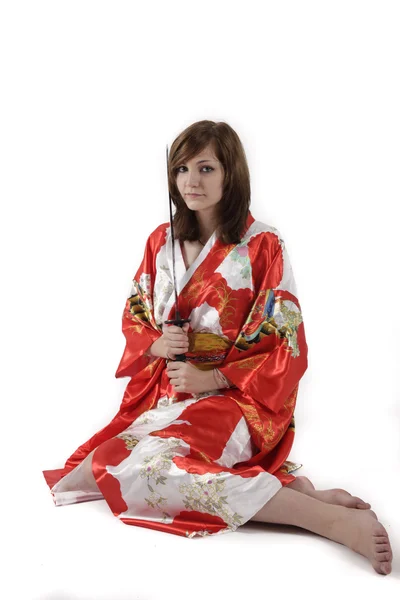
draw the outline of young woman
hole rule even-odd
[[[172,144],[169,159],[169,188],[176,210],[173,220],[176,280],[180,317],[191,320],[181,328],[164,322],[176,318],[170,223],[163,223],[151,233],[122,315],[122,327],[127,343],[115,377],[130,377],[118,412],[112,421],[73,453],[63,469],[43,472],[57,505],[104,498],[112,510],[124,523],[152,528],[189,537],[231,531],[251,520],[299,526],[346,545],[369,559],[377,573],[388,574],[391,570],[392,553],[387,532],[367,503],[343,490],[316,490],[308,479],[291,474],[301,466],[287,460],[293,443],[295,428],[294,412],[300,380],[307,368],[307,349],[303,319],[287,250],[278,230],[254,219],[250,211],[250,178],[244,150],[236,132],[225,122],[199,121],[182,132]],[[186,354],[186,361],[173,360],[180,354]]]

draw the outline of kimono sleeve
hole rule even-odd
[[[258,281],[255,299],[250,312],[234,344],[219,369],[230,381],[246,395],[251,397],[275,413],[279,412],[308,367],[307,356],[308,352],[301,309],[297,296],[296,285],[285,244],[277,231],[277,235],[269,233],[268,243],[261,244],[255,265],[251,265]]]
[[[158,358],[149,354],[149,350],[151,346],[162,334],[155,322],[153,306],[153,290],[155,278],[155,244],[152,234],[147,240],[142,261],[133,279],[130,295],[125,304],[122,316],[122,331],[125,337],[125,348],[114,377],[119,378],[128,376],[132,377]]]

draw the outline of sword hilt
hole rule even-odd
[[[171,324],[176,326],[183,327],[184,323],[189,322],[190,322],[190,318],[188,319],[175,318],[170,320],[164,321],[165,324]],[[178,354],[177,356],[176,354],[174,361],[186,362],[186,355],[184,354]]]

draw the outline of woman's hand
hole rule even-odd
[[[205,392],[215,389],[215,381],[213,384],[212,375],[212,371],[202,371],[189,363],[181,361],[177,361],[173,362],[169,362],[166,367],[168,377],[176,392],[194,393],[193,394]]]
[[[183,328],[176,326],[163,324],[163,333],[161,337],[153,343],[150,349],[150,353],[155,356],[166,358],[175,359],[176,355],[183,354],[188,351],[189,343],[187,332],[189,328],[189,323],[185,323]]]
[[[182,328],[177,326],[163,324],[163,333],[162,337],[166,353],[165,358],[175,359],[176,355],[183,354],[189,350],[189,341],[187,333],[190,324],[186,322]]]

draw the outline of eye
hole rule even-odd
[[[180,170],[180,169],[184,169],[187,170],[187,168],[183,165],[180,166],[176,168],[176,173],[180,173],[185,172]],[[202,169],[210,169],[210,171],[205,171],[207,172],[211,172],[215,169],[209,166],[203,166]]]

